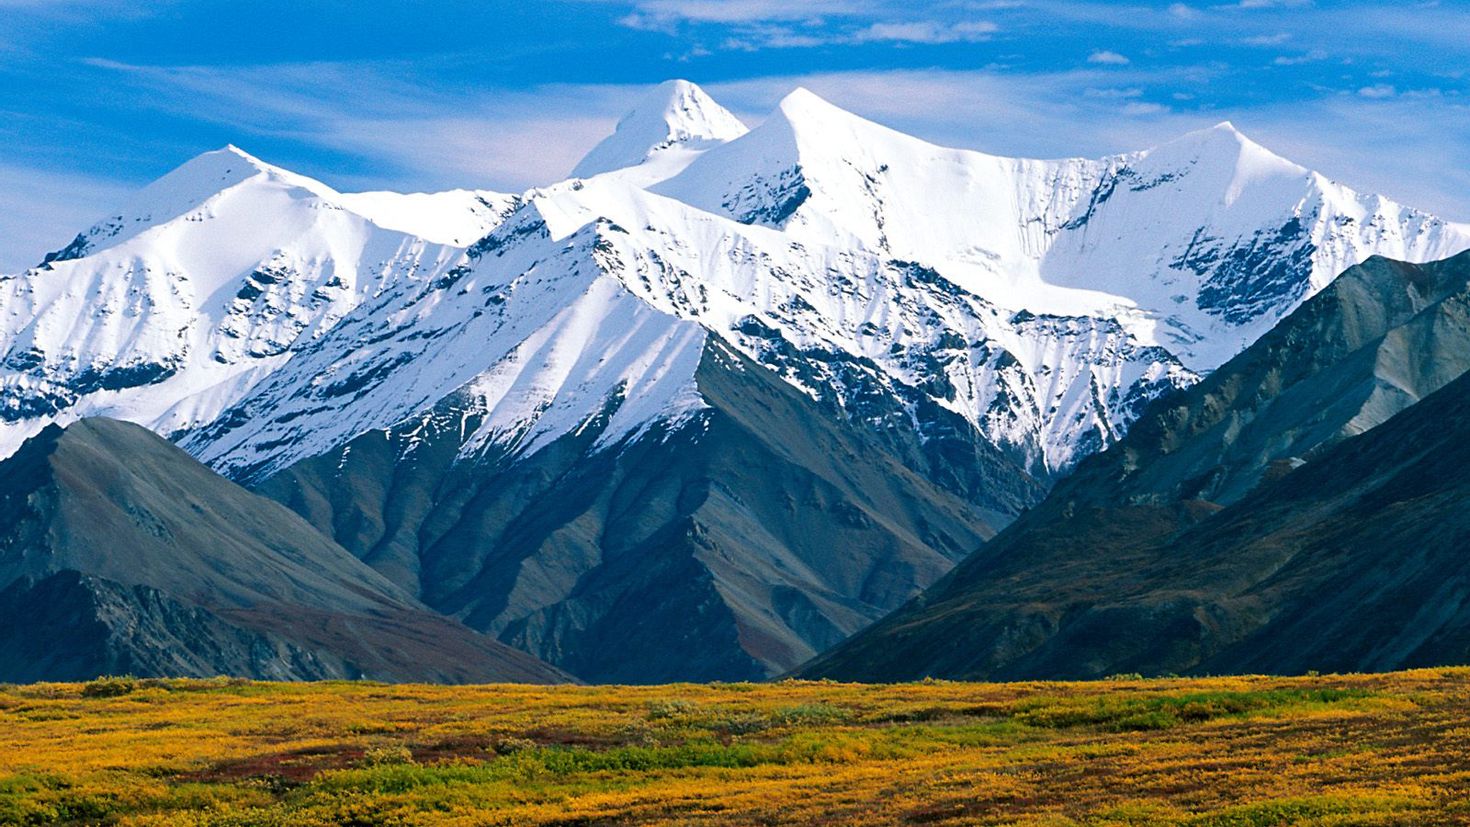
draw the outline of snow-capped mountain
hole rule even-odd
[[[463,246],[487,233],[516,203],[514,196],[456,191],[439,195],[341,194],[318,182],[269,165],[231,146],[193,159],[140,192],[131,202],[26,273],[0,278],[0,453],[7,454],[48,421],[103,415],[137,421],[168,435],[210,423],[262,378],[287,361],[294,347],[328,333],[366,298],[445,268],[463,254]]]
[[[593,148],[572,171],[573,178],[585,178],[604,173],[622,171],[622,177],[651,183],[673,174],[706,150],[740,137],[749,131],[744,124],[695,85],[685,80],[672,80],[655,87],[640,103],[620,120],[614,132]]]
[[[1150,150],[1096,161],[1031,161],[942,148],[870,123],[799,89],[782,101],[776,113],[748,136],[710,151],[652,190],[742,223],[776,228],[795,243],[861,250],[879,258],[918,262],[935,269],[967,296],[977,297],[1021,320],[985,330],[994,359],[981,362],[981,348],[970,347],[971,367],[950,366],[945,372],[959,389],[949,403],[994,438],[1052,470],[1064,467],[1126,428],[1136,400],[1154,392],[1137,381],[1183,384],[1227,360],[1345,268],[1375,253],[1417,261],[1444,257],[1470,245],[1470,230],[1374,196],[1364,196],[1272,154],[1224,123]],[[1108,373],[1126,363],[1134,366],[1124,382]],[[1117,341],[1099,348],[1099,331]]]
[[[193,159],[33,270],[0,279],[0,457],[46,424],[102,414],[146,424],[236,480],[263,486],[310,465],[315,485],[364,491],[430,461],[478,469],[462,490],[538,467],[515,491],[528,491],[651,439],[688,448],[708,432],[784,434],[794,418],[828,417],[868,439],[817,477],[844,480],[843,495],[807,490],[818,459],[769,440],[759,449],[789,470],[790,500],[749,511],[761,493],[715,479],[731,504],[701,518],[704,499],[679,494],[673,515],[649,519],[687,538],[748,656],[777,672],[899,604],[963,553],[965,518],[983,535],[1035,500],[1042,479],[1116,440],[1154,397],[1191,384],[1249,344],[1345,268],[1375,254],[1422,262],[1470,248],[1470,229],[1345,187],[1273,155],[1224,123],[1146,151],[1097,160],[1025,161],[936,146],[867,121],[798,89],[752,131],[690,83],[663,84],[578,166],[576,178],[524,193],[344,194],[229,148]],[[579,516],[543,537],[505,491],[475,505],[432,487],[419,523],[339,503],[329,516],[300,489],[277,492],[363,558],[417,580],[425,600],[562,664],[579,662],[567,635],[589,633],[633,592],[589,595],[587,573],[613,564],[610,534]],[[827,559],[772,538],[759,566],[720,545],[806,507],[864,535],[866,580],[833,582]],[[533,556],[501,570],[493,549],[474,552],[486,583],[517,585],[490,603],[442,587],[424,574],[458,553],[432,539],[473,517],[476,537],[500,536]],[[728,376],[766,368],[810,403],[771,421],[708,389],[740,385]],[[851,465],[875,450],[895,475],[925,475],[935,488],[897,525],[892,504],[863,499],[874,467]],[[621,496],[587,485],[576,490],[607,521]]]
[[[818,350],[875,367],[874,381],[926,393],[1040,472],[1056,471],[1116,438],[1149,399],[1194,380],[1244,347],[1340,271],[1372,254],[1423,261],[1470,247],[1470,230],[1344,187],[1273,155],[1225,123],[1146,151],[1100,160],[1031,161],[938,147],[858,118],[798,89],[752,132],[691,83],[660,85],[577,169],[593,175],[516,196],[460,191],[433,195],[341,194],[230,149],[200,157],[166,177],[37,270],[6,280],[5,407],[10,431],[23,436],[48,417],[112,412],[172,433],[206,425],[294,351],[296,367],[262,386],[257,404],[284,412],[359,363],[377,365],[382,409],[356,401],[345,415],[317,399],[318,415],[292,418],[288,434],[276,423],[254,421],[228,441],[198,449],[222,466],[276,466],[420,411],[473,378],[496,410],[496,435],[565,433],[630,378],[607,353],[596,353],[596,371],[562,363],[587,357],[576,342],[543,327],[615,311],[581,308],[582,289],[602,277],[596,290],[698,327],[686,338],[696,351],[708,329],[771,363],[814,395],[858,393],[800,351]],[[558,350],[549,374],[500,364],[510,353],[526,353],[537,331]],[[423,346],[394,354],[356,347],[365,330],[389,325]],[[638,394],[645,423],[690,405]],[[414,366],[408,376],[389,378],[391,357]],[[505,396],[510,376],[536,390]],[[458,332],[448,340],[421,335],[442,325]],[[772,335],[798,353],[773,356]],[[507,301],[486,308],[481,297],[494,293]],[[478,344],[449,346],[461,334]],[[502,233],[485,235],[510,214]]]

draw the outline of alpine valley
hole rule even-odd
[[[24,634],[0,635],[0,681],[134,669],[137,673],[646,682],[761,679],[789,672],[882,679],[935,675],[1016,677],[1226,669],[1391,668],[1416,659],[1465,659],[1463,610],[1444,610],[1423,639],[1339,646],[1354,607],[1391,602],[1430,575],[1377,563],[1362,541],[1344,552],[1323,526],[1396,516],[1391,494],[1436,461],[1413,447],[1453,439],[1427,416],[1461,428],[1470,349],[1465,226],[1354,190],[1270,153],[1227,123],[1103,160],[1024,160],[936,146],[865,120],[798,88],[752,130],[690,82],[659,85],[563,181],[525,192],[343,193],[229,147],[189,160],[30,270],[0,278],[0,466],[0,617],[12,626],[61,600],[90,608],[47,617],[53,637],[75,622],[78,645],[42,675]],[[1323,628],[1330,604],[1334,633],[1311,658],[1257,645]],[[1335,553],[1349,555],[1361,594],[1325,577]],[[127,648],[116,630],[132,625],[157,645]],[[1424,495],[1454,500],[1452,480]]]

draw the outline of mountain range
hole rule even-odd
[[[1453,269],[1413,268],[1470,249],[1470,229],[1347,187],[1274,155],[1224,123],[1143,151],[1096,160],[1025,161],[936,146],[863,119],[798,89],[752,130],[689,82],[657,87],[564,181],[514,195],[467,189],[435,194],[343,193],[229,147],[190,160],[27,272],[0,278],[0,454],[22,462],[109,418],[140,423],[225,477],[215,497],[268,497],[296,512],[341,577],[381,584],[407,612],[431,612],[479,647],[492,638],[553,665],[536,674],[629,682],[761,678],[789,671],[898,609],[903,611],[808,667],[826,675],[1020,674],[1045,661],[940,623],[933,630],[977,660],[949,663],[885,636],[938,604],[1004,588],[1029,556],[1004,549],[1037,546],[1028,574],[1043,592],[1074,562],[1040,539],[1046,515],[1116,507],[1167,512],[1171,532],[1252,495],[1266,481],[1389,418],[1454,379],[1465,353],[1448,310],[1458,301]],[[115,579],[98,560],[61,556],[2,605],[21,606],[40,576]],[[210,581],[191,604],[223,619],[258,598],[221,602],[223,584]],[[1034,624],[1059,634],[1064,607],[1018,619],[1002,612],[976,622]],[[151,576],[124,585],[172,595],[177,584]],[[335,675],[360,662],[333,650]],[[1361,276],[1385,268],[1411,285]],[[332,603],[330,612],[354,616],[362,606]]]
[[[1259,341],[1189,390],[1152,408],[1119,444],[1085,461],[1038,506],[965,561],[926,594],[805,667],[808,674],[874,680],[935,676],[1007,678],[1036,675],[1090,677],[1136,672],[1155,674],[1374,670],[1463,662],[1469,654],[1464,599],[1470,578],[1461,561],[1470,533],[1460,508],[1469,478],[1460,470],[1470,425],[1470,252],[1423,266],[1375,258],[1344,273]]]

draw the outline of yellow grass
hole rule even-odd
[[[395,686],[361,683],[269,684],[232,681],[151,681],[0,687],[0,823],[145,825],[954,824],[1103,825],[1470,824],[1470,669],[1446,669],[1363,676],[1130,680],[1081,683],[855,685],[814,682],[637,687]]]

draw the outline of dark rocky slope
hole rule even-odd
[[[448,682],[566,680],[565,675],[539,661],[429,611],[288,510],[223,479],[163,439],[138,426],[94,418],[65,428],[49,427],[0,466],[0,681],[82,679],[108,673],[166,676],[234,675],[270,679],[366,678]]]
[[[1469,477],[1463,471],[1470,431],[1464,416],[1470,353],[1470,254],[1417,266],[1376,259],[1348,271],[1257,343],[1199,385],[1155,406],[1116,447],[1086,461],[1046,499],[919,599],[803,668],[802,674],[874,681],[934,676],[987,678],[1095,677],[1115,672],[1299,671],[1309,669],[1384,669],[1413,664],[1470,659],[1461,634],[1463,595],[1470,593],[1462,563],[1467,525],[1461,513]]]
[[[857,409],[816,401],[714,340],[705,351],[696,382],[708,408],[675,427],[657,427],[610,447],[596,444],[616,401],[602,417],[531,456],[459,457],[464,435],[477,426],[451,397],[429,424],[365,434],[340,449],[290,468],[257,489],[293,507],[393,581],[418,594],[426,603],[589,680],[629,682],[762,678],[791,668],[904,603],[1041,494],[1039,486],[951,413],[931,411],[932,438],[923,442],[908,427],[878,427],[873,422],[908,422],[900,400],[874,390]]]

